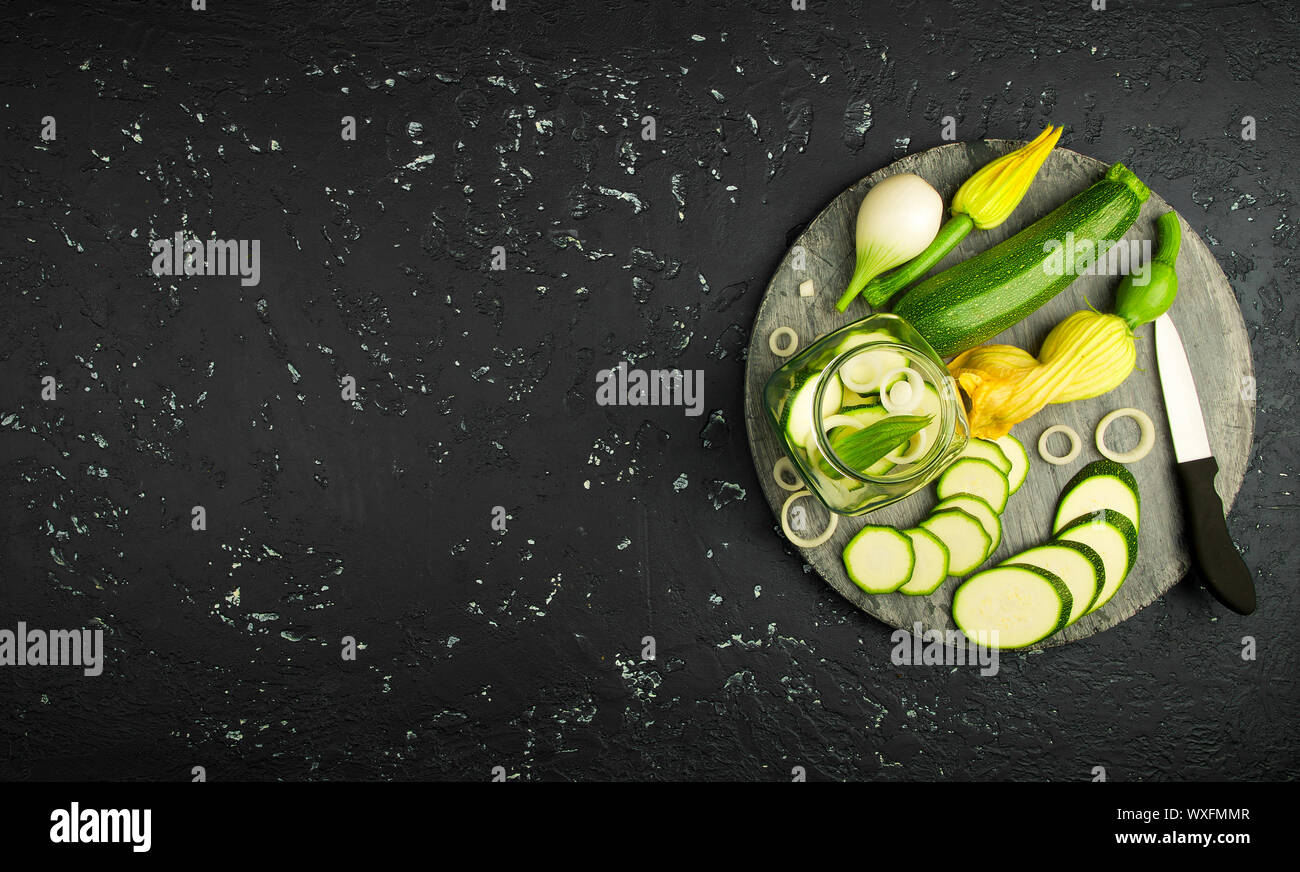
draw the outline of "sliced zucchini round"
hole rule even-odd
[[[1007,434],[994,440],[1011,463],[1011,468],[1008,474],[1008,478],[1010,493],[1014,494],[1026,480],[1029,468],[1029,455],[1021,442],[1011,435]]]
[[[998,468],[987,460],[967,456],[952,463],[941,475],[937,484],[937,492],[940,500],[960,494],[969,494],[982,499],[999,515],[1005,508],[1009,493],[1008,479]]]
[[[938,390],[934,384],[925,382],[921,399],[913,413],[919,415],[932,415],[932,422],[921,432],[925,434],[926,444],[932,447],[939,443],[943,428],[942,401]]]
[[[939,588],[949,573],[949,553],[945,544],[934,534],[924,528],[916,527],[902,531],[912,540],[915,556],[915,562],[911,575],[906,583],[897,590],[901,593],[914,596],[929,595]]]
[[[1137,530],[1128,518],[1112,510],[1104,509],[1075,519],[1065,525],[1056,535],[1056,540],[1075,541],[1088,546],[1100,556],[1104,565],[1104,587],[1089,607],[1088,612],[1096,611],[1112,599],[1136,561],[1137,553]]]
[[[959,494],[942,500],[935,506],[935,512],[948,508],[955,508],[965,510],[979,521],[991,539],[988,551],[984,556],[985,560],[994,553],[1000,545],[1002,534],[1002,528],[1000,517],[984,499],[970,494]]]
[[[1076,518],[1105,509],[1116,511],[1130,520],[1136,530],[1140,527],[1140,500],[1137,482],[1131,473],[1122,465],[1109,460],[1097,460],[1083,467],[1066,485],[1059,500],[1053,527],[1054,534]]]
[[[872,594],[888,593],[897,590],[909,580],[915,563],[915,553],[911,538],[891,527],[868,525],[852,538],[843,551],[843,560],[850,579],[865,592]]]
[[[1009,478],[1012,467],[1012,463],[1003,450],[997,443],[981,438],[973,438],[968,441],[961,456],[981,458],[988,461],[998,468],[1000,472]]]
[[[1072,597],[1072,607],[1066,625],[1072,624],[1089,611],[1091,605],[1103,590],[1105,575],[1104,561],[1096,551],[1084,543],[1070,540],[1059,540],[1035,547],[1009,558],[1001,564],[1026,564],[1044,569],[1059,577],[1069,589]]]
[[[918,525],[935,535],[946,547],[950,556],[949,573],[953,575],[964,575],[972,571],[982,563],[988,553],[991,539],[978,519],[962,509],[948,508],[933,513]]]
[[[952,608],[954,621],[967,638],[983,646],[1010,649],[1025,647],[1047,638],[1065,626],[1072,608],[1071,592],[1061,578],[1043,568],[1024,564],[1004,564],[980,572],[968,579],[955,593]]]
[[[782,425],[793,444],[804,445],[816,424],[813,413],[813,406],[820,373],[807,377],[795,391],[784,407]],[[821,417],[832,415],[840,408],[842,393],[841,383],[837,379],[829,382],[823,397]]]

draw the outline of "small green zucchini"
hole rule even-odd
[[[1132,227],[1150,191],[1129,169],[1118,163],[1111,166],[1103,178],[1043,218],[1003,242],[921,282],[906,293],[893,310],[922,335],[940,356],[945,358],[980,344],[1028,316],[1077,279],[1077,270],[1053,269],[1053,263],[1084,265],[1100,257]]]

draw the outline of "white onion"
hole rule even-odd
[[[903,367],[887,373],[881,381],[880,402],[888,412],[896,414],[910,412],[918,406],[922,398],[925,384],[922,374],[909,367]],[[896,390],[904,384],[908,387],[906,392]],[[905,383],[896,381],[899,376],[905,379]]]

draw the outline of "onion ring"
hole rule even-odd
[[[787,357],[794,353],[800,343],[797,333],[791,328],[787,326],[782,326],[773,331],[769,338],[769,347],[772,353],[780,357]],[[783,346],[778,345],[778,339],[786,336],[790,339],[789,343]]]
[[[781,525],[788,540],[797,547],[804,548],[813,548],[821,545],[831,537],[837,528],[839,516],[831,511],[830,515],[830,522],[824,531],[811,539],[804,539],[793,532],[789,525],[788,516],[789,508],[793,502],[805,496],[812,496],[811,492],[805,488],[789,495],[783,505],[781,513]]]
[[[1048,462],[1055,465],[1063,465],[1072,461],[1079,455],[1081,448],[1081,443],[1077,432],[1067,425],[1059,424],[1050,427],[1043,431],[1038,441],[1038,450],[1041,457]],[[1066,455],[1058,456],[1051,454],[1047,449],[1047,440],[1057,432],[1065,434],[1071,445],[1070,449]]]
[[[1102,418],[1097,427],[1095,437],[1097,449],[1103,456],[1117,463],[1133,463],[1146,457],[1154,447],[1155,435],[1154,425],[1147,413],[1135,408],[1123,408],[1111,412]],[[1137,446],[1129,452],[1116,452],[1108,448],[1104,440],[1105,433],[1110,424],[1121,417],[1129,417],[1137,423],[1140,431],[1140,438]]]
[[[929,447],[929,438],[926,430],[920,430],[908,442],[907,447],[902,450],[896,449],[885,455],[885,459],[897,464],[911,463],[917,460],[925,454]],[[911,447],[915,442],[915,448]]]
[[[880,388],[880,402],[889,413],[905,413],[914,410],[920,403],[923,395],[925,384],[924,379],[919,372],[909,367],[893,369],[881,379]],[[906,381],[910,389],[905,401],[898,403],[894,402],[893,389],[898,383],[897,376],[902,376]]]
[[[776,462],[772,470],[772,474],[778,486],[787,491],[796,491],[804,488],[804,484],[789,457],[783,455]],[[788,483],[785,475],[787,471],[794,481],[793,485]]]

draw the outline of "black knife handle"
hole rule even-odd
[[[1183,486],[1187,503],[1190,541],[1196,561],[1210,590],[1225,606],[1242,615],[1252,614],[1256,607],[1256,594],[1250,572],[1230,538],[1221,501],[1214,487],[1214,479],[1219,469],[1213,456],[1177,464],[1177,470]]]

